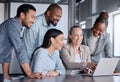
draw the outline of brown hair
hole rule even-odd
[[[70,28],[69,35],[71,35],[74,28],[80,28],[81,30],[81,27],[79,26],[73,26]],[[66,42],[71,43],[71,40],[68,35],[68,41]]]

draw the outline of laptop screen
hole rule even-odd
[[[97,76],[106,75],[112,75],[119,61],[119,58],[101,58],[94,72],[93,76]]]

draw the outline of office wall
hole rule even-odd
[[[4,20],[4,11],[5,7],[4,3],[0,3],[0,22],[1,24]]]
[[[94,17],[99,14],[102,10],[107,10],[105,11],[111,12],[117,10],[117,8],[119,0],[85,0],[84,2],[80,3],[80,9],[78,10],[79,14],[80,18],[79,16],[80,21],[86,21],[87,25],[88,28],[92,26],[93,22],[95,21]]]
[[[5,7],[4,3],[0,3],[0,25],[4,20],[4,11]],[[0,73],[2,73],[2,65],[0,63]]]
[[[68,35],[68,5],[59,5],[61,6],[63,11],[61,20],[60,20],[58,24],[58,28],[64,32],[65,36],[66,39]],[[22,71],[21,71],[18,63],[15,56],[15,52],[13,50],[12,55],[12,60],[10,69],[10,73],[22,73]],[[33,3],[29,3],[31,4],[35,7],[37,11],[36,14],[37,15],[39,15],[45,12],[45,11],[50,4],[39,4],[35,3],[37,4]],[[24,4],[22,3],[10,3],[10,17],[14,17],[16,15],[16,11],[19,5]]]
[[[80,4],[80,21],[83,21],[88,19],[88,20],[92,18],[90,17],[93,17],[97,15],[103,10],[105,10],[109,12],[113,12],[113,11],[117,10],[118,6],[119,0],[85,0],[84,2]],[[92,1],[96,1],[96,7],[96,11],[92,12],[93,11],[92,6],[95,5],[95,4],[92,4]]]

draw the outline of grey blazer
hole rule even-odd
[[[70,45],[72,44],[66,44],[66,46],[65,44],[60,52],[60,55],[64,65],[66,69],[66,73],[69,74],[71,74],[69,73],[73,70],[80,70],[78,69],[83,70],[85,67],[86,69],[87,63],[87,62],[91,62],[90,55],[90,51],[88,47],[84,45],[80,45],[80,52],[81,50],[80,54],[81,62],[76,63],[75,61],[74,63],[75,59],[75,55],[76,55],[74,51],[72,46]]]
[[[112,51],[110,39],[110,35],[106,32],[102,34],[99,38],[96,50],[92,55],[91,53],[91,57],[92,61],[95,61],[93,62],[98,63],[99,59],[101,58],[108,57],[112,57]],[[92,30],[90,29],[83,29],[83,42],[81,42],[85,45],[90,46],[90,42],[92,33]]]

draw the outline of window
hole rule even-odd
[[[114,25],[114,56],[120,56],[120,23],[119,25],[120,21],[120,13],[116,13],[118,14],[113,15]]]
[[[110,37],[112,44],[112,51],[114,56],[116,57],[120,57],[120,37],[119,39],[120,33],[120,23],[119,25],[120,21],[120,10],[119,10],[109,13],[109,21],[108,19],[109,24],[108,22],[107,32],[110,33]]]
[[[86,23],[87,22],[84,21],[80,22],[80,27],[83,29],[87,28],[86,27]]]

